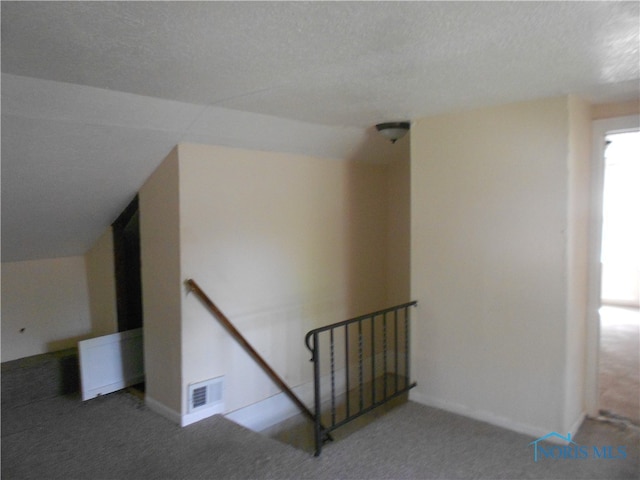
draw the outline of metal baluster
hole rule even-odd
[[[408,307],[405,307],[405,367],[405,387],[407,389],[410,375],[409,342],[409,337],[410,333],[409,328],[410,328],[409,323],[409,311]]]
[[[334,329],[330,329],[330,353],[331,375],[331,426],[334,426],[336,422],[335,391],[335,363],[334,340]]]
[[[358,320],[358,333],[359,337],[358,339],[359,359],[359,409],[362,410],[363,408],[363,362],[363,347],[362,324],[362,320]]]
[[[350,363],[349,340],[349,325],[345,325],[345,349],[346,369],[345,373],[346,377],[346,418],[348,418],[350,414]]]
[[[399,372],[399,353],[398,330],[398,311],[397,308],[394,312],[394,339],[395,355],[394,353],[395,359],[395,372],[394,370],[395,378],[395,392],[397,392],[399,388],[398,382]]]
[[[322,437],[321,414],[321,409],[320,376],[320,365],[319,352],[318,333],[313,333],[313,354],[314,380],[315,390],[314,394],[315,412],[315,417],[314,428],[316,448],[315,456],[319,456],[322,448]]]
[[[372,389],[372,395],[371,404],[374,404],[376,400],[376,395],[375,380],[376,376],[375,363],[375,316],[372,316],[370,321],[371,327],[371,347],[372,369],[371,381]]]
[[[403,394],[416,385],[409,382],[410,378],[410,321],[409,308],[418,302],[411,302],[315,329],[306,334],[305,344],[312,354],[314,365],[315,403],[316,415],[309,414],[317,422],[315,426],[316,455],[320,454],[323,441],[332,440],[330,432],[365,414],[386,402]],[[331,398],[331,425],[326,429],[320,421],[321,408],[320,369],[319,333],[329,330],[329,339]],[[336,341],[341,341],[334,330],[339,327],[345,327],[344,339],[346,398],[346,414],[338,419],[336,392]],[[351,361],[350,328],[354,328],[357,322],[358,373],[354,372],[354,379],[358,384],[357,400],[355,387],[352,392],[351,370]],[[370,369],[364,365],[367,347],[371,349],[371,402],[366,402],[366,397],[369,393],[368,386],[365,393],[365,375]],[[382,362],[377,361],[376,318],[382,316]],[[404,348],[404,367],[402,371],[405,378],[403,382],[398,379],[401,369],[400,350],[402,344]],[[395,368],[394,375],[395,392],[388,378],[390,367],[388,363],[392,363],[391,369]],[[382,388],[377,387],[377,369],[381,370],[383,375]],[[389,359],[390,337],[393,334],[394,358]],[[350,392],[354,394],[354,403],[359,401],[359,406],[352,413]],[[393,332],[391,334],[389,314],[393,312]],[[368,319],[371,331],[367,332],[365,323]],[[404,321],[399,317],[404,309]],[[366,338],[367,333],[371,335],[371,339]],[[399,338],[404,333],[404,339]],[[405,387],[400,388],[401,382]]]
[[[385,312],[383,315],[383,361],[384,365],[383,374],[383,399],[386,399],[387,395],[387,316]]]

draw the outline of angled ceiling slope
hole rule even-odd
[[[335,158],[363,158],[380,162],[396,152],[371,127],[380,122],[412,119],[454,110],[574,93],[597,103],[638,98],[640,4],[634,2],[79,2],[2,2],[2,261],[78,255],[84,253],[124,207],[151,172],[176,143],[187,141],[310,154]]]

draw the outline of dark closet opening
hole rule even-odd
[[[125,331],[142,327],[142,299],[140,253],[140,241],[138,195],[137,195],[112,224],[113,232],[116,289],[118,331]]]

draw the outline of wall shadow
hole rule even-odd
[[[394,144],[383,138],[373,127],[367,130],[366,138],[349,161],[345,194],[347,209],[345,229],[347,233],[347,307],[348,319],[410,301],[410,133]],[[400,353],[404,357],[404,329],[392,330],[386,336],[382,330],[382,318],[374,322],[376,331],[371,333],[372,322],[363,322],[362,329],[362,338],[375,338],[373,346],[368,340],[364,346],[358,346],[359,339],[358,324],[348,326],[349,350],[347,363],[351,365],[349,383],[356,384],[359,380],[357,367],[361,355],[371,365],[371,359],[382,355],[385,340],[395,346],[397,334]],[[386,374],[379,357],[374,376]]]

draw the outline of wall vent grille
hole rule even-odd
[[[206,381],[190,384],[188,388],[189,402],[189,414],[200,410],[221,404],[223,400],[223,381],[224,377],[218,377]]]

